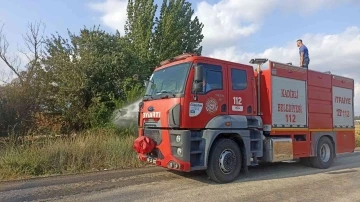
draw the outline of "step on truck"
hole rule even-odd
[[[337,154],[355,152],[354,101],[354,79],[298,67],[290,64],[284,64],[266,59],[252,59],[249,65],[237,63],[186,53],[162,62],[154,71],[146,85],[146,91],[139,105],[138,124],[138,136],[133,145],[139,159],[169,169],[185,172],[205,169],[210,179],[219,183],[227,183],[236,179],[241,171],[246,171],[249,166],[255,166],[262,162],[278,162],[296,160],[315,168],[326,169],[331,166]],[[268,68],[261,68],[267,62]]]

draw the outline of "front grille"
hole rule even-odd
[[[156,127],[157,127],[156,123],[150,123],[152,122],[148,123],[150,122],[145,122],[144,125],[145,128]]]
[[[162,140],[161,131],[156,129],[149,129],[145,128],[144,131],[144,136],[146,136],[154,140],[158,146],[160,144]]]

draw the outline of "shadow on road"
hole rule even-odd
[[[189,173],[183,173],[171,171],[163,172],[167,170],[156,167],[149,168],[122,170],[118,170],[95,173],[66,176],[53,177],[11,182],[5,183],[0,183],[0,201],[22,201],[43,200],[51,198],[60,198],[64,196],[88,193],[105,190],[109,190],[154,183],[157,184],[174,180],[181,180],[180,182],[174,181],[175,184],[181,185],[185,180],[190,182],[195,181],[206,186],[222,186],[208,179],[205,171],[197,171]],[[324,170],[306,167],[298,162],[265,164],[254,167],[250,167],[248,173],[244,173],[240,174],[237,180],[231,183],[239,183],[277,179],[287,178],[325,173],[329,175],[329,177],[358,171],[353,168],[360,168],[360,153],[355,153],[337,159],[331,168]]]
[[[328,169],[318,169],[305,166],[300,163],[296,161],[290,162],[266,163],[253,167],[249,167],[249,171],[246,173],[241,173],[238,178],[238,179],[231,183],[239,183],[251,181],[257,181],[277,179],[296,177],[316,174],[321,173],[332,175],[339,174],[343,174],[351,172],[359,172],[351,169],[360,168],[359,163],[348,164],[350,163],[344,163],[346,160],[346,158],[356,156],[360,157],[360,153],[355,153],[348,156],[341,157],[335,159],[334,164]],[[211,180],[207,177],[206,171],[196,171],[188,173],[181,173],[174,171],[168,171],[180,176],[206,184],[213,185],[219,185]]]

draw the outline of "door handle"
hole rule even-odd
[[[247,113],[251,114],[252,112],[252,108],[253,107],[249,106],[247,108]]]
[[[223,104],[221,107],[221,112],[226,112],[226,104]]]

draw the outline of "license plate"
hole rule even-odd
[[[151,163],[156,164],[156,159],[155,158],[147,157],[147,162]]]

